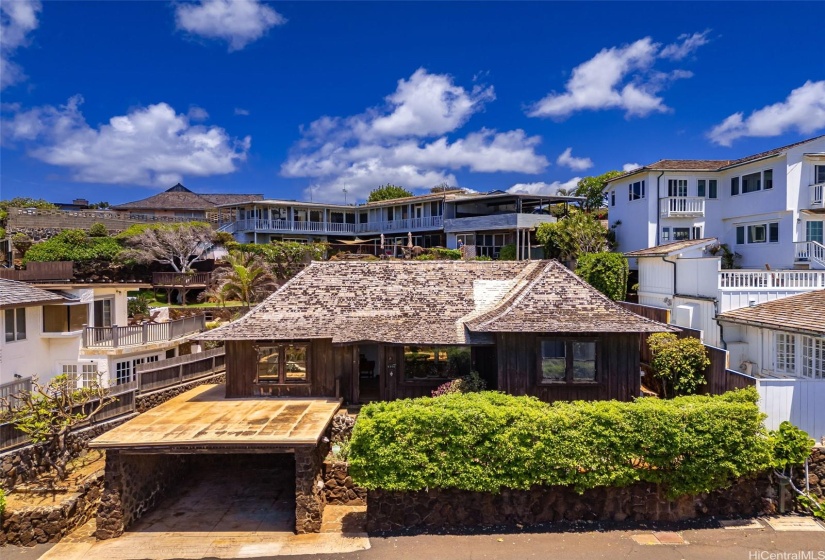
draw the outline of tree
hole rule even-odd
[[[621,253],[603,252],[597,253],[588,253],[580,255],[577,262],[576,274],[591,285],[614,301],[620,301],[625,299],[629,269],[627,260]]]
[[[588,212],[592,212],[605,205],[607,195],[603,192],[608,180],[621,174],[621,172],[615,171],[609,171],[601,175],[583,178],[578,183],[574,192],[575,196],[582,197],[585,199],[581,204],[582,209]]]
[[[36,378],[32,382],[32,390],[20,392],[0,399],[0,406],[4,410],[0,414],[0,420],[11,423],[19,430],[30,437],[34,443],[43,444],[45,450],[44,459],[54,470],[58,479],[63,480],[66,476],[66,466],[71,458],[71,449],[66,440],[71,431],[84,421],[92,419],[108,404],[116,400],[100,382],[100,378],[91,381],[86,387],[77,388],[77,380],[67,375],[58,375],[46,384],[41,384]]]
[[[269,271],[260,256],[244,251],[232,251],[226,258],[227,267],[218,270],[215,291],[223,295],[225,299],[240,301],[247,307],[262,300],[277,288],[277,283],[274,277]]]
[[[692,337],[680,338],[671,333],[654,333],[648,337],[648,343],[652,354],[651,365],[655,377],[661,380],[664,398],[671,397],[696,394],[700,386],[706,383],[704,376],[705,370],[710,364],[705,347],[700,340]]]
[[[24,258],[27,253],[34,243],[30,237],[24,233],[18,232],[20,233],[15,233],[12,237],[12,244],[15,250],[20,254],[21,258]]]
[[[369,193],[368,202],[374,202],[414,196],[412,192],[400,186],[389,184],[378,187]]]
[[[576,189],[574,188],[569,188],[561,187],[556,190],[556,195],[561,196],[575,196],[575,193]]]
[[[581,254],[602,252],[608,250],[608,230],[597,220],[589,214],[582,212],[577,212],[566,218],[553,223],[544,223],[539,226],[536,233],[536,239],[543,244],[546,257],[562,260],[576,260]]]
[[[24,262],[72,261],[77,264],[84,263],[111,263],[124,250],[118,240],[109,236],[99,237],[90,237],[85,230],[76,229],[74,230],[65,230],[47,240],[35,244],[26,253]]]
[[[194,263],[205,259],[206,253],[212,245],[214,232],[209,224],[201,222],[188,222],[184,223],[142,225],[133,226],[119,236],[127,247],[122,256],[125,259],[131,259],[144,264],[156,262],[170,265],[176,272],[190,272]]]
[[[436,185],[431,188],[430,192],[435,194],[448,192],[457,191],[463,192],[465,190],[458,187],[449,184],[445,182]]]
[[[260,256],[270,269],[278,281],[283,282],[291,278],[306,266],[308,262],[323,259],[328,249],[328,244],[319,242],[313,243],[304,243],[280,241],[274,241],[268,244],[251,244],[229,243],[225,246],[231,251],[241,251],[250,252]]]

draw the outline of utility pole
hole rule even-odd
[[[344,194],[345,201],[345,205],[347,205],[347,196],[348,190],[345,186],[342,190]]]

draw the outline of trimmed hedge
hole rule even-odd
[[[124,249],[114,237],[89,237],[84,230],[66,230],[45,241],[33,245],[25,254],[24,262],[71,261],[82,263],[90,261],[113,261]]]
[[[756,402],[759,395],[751,388],[714,397],[692,396],[669,400],[641,399],[632,403],[605,401],[546,404],[532,397],[516,397],[494,392],[448,395],[370,404],[362,409],[352,434],[349,471],[356,483],[369,489],[415,491],[430,488],[453,488],[471,491],[498,492],[504,488],[527,489],[534,485],[569,485],[580,491],[601,486],[624,486],[637,482],[661,483],[672,496],[705,492],[728,485],[737,477],[767,469],[772,461],[771,447]]]

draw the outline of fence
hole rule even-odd
[[[768,416],[765,423],[768,429],[777,429],[781,422],[787,420],[804,430],[812,437],[818,440],[825,435],[825,380],[794,378],[761,378],[755,381],[760,398],[760,407]]]
[[[161,286],[183,287],[196,285],[197,286],[205,286],[209,285],[211,278],[211,272],[205,272],[179,273],[177,272],[154,272],[152,278],[152,282],[153,286]]]
[[[26,268],[21,270],[0,268],[0,279],[34,282],[35,281],[67,281],[73,278],[73,261],[55,261],[53,262],[31,262],[27,264]]]
[[[83,335],[83,346],[87,348],[97,347],[102,348],[113,348],[171,340],[205,330],[205,315],[200,314],[172,321],[157,323],[146,323],[130,326],[94,327],[84,326]]]
[[[184,383],[222,370],[225,362],[225,348],[217,348],[203,352],[182,356],[161,361],[142,364],[137,366],[136,371],[138,379],[138,387],[141,393],[157,390]]]
[[[116,399],[104,405],[102,409],[92,420],[81,423],[77,428],[82,428],[120,417],[135,412],[137,398],[143,393],[179,385],[214,374],[222,370],[225,362],[224,348],[218,348],[208,351],[141,365],[136,368],[137,380],[112,387],[109,395]],[[10,423],[2,423],[0,427],[0,452],[5,451],[29,443],[29,437]],[[96,400],[75,411],[88,413],[100,402]],[[24,390],[27,382],[29,391],[31,387],[31,378],[17,382]],[[10,384],[4,384],[0,390],[10,390]]]

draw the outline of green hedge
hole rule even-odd
[[[613,300],[618,301],[625,300],[629,270],[627,260],[622,254],[609,252],[600,252],[598,253],[587,253],[580,255],[577,263],[576,274],[595,288]]]
[[[764,417],[756,407],[757,393],[752,388],[715,397],[693,396],[669,400],[641,399],[633,403],[609,401],[546,404],[532,397],[516,397],[494,392],[462,394],[371,404],[362,409],[353,433],[350,455],[350,472],[357,483],[370,489],[413,491],[428,488],[453,488],[472,491],[499,492],[502,488],[527,489],[534,485],[571,485],[579,491],[600,486],[623,486],[642,481],[663,484],[672,496],[699,493],[725,486],[738,476],[765,470],[772,462],[770,442],[762,423]]]
[[[96,260],[103,261],[113,261],[123,249],[119,242],[113,237],[89,237],[84,230],[66,230],[45,241],[33,244],[25,255],[24,262],[72,261],[79,263]]]

